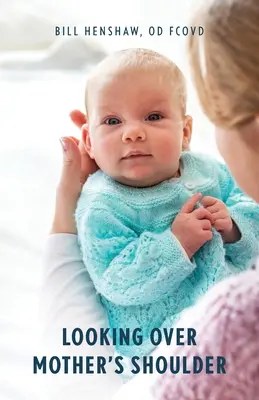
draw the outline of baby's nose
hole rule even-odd
[[[139,127],[133,127],[125,130],[122,137],[123,142],[130,142],[141,141],[145,140],[146,136],[145,131]]]

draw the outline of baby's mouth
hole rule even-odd
[[[139,151],[130,151],[130,152],[126,154],[127,155],[122,158],[123,160],[132,159],[147,157],[151,157],[151,154],[146,153]]]

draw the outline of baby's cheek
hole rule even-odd
[[[181,146],[176,142],[172,142],[172,140],[162,140],[157,143],[157,150],[164,161],[169,161],[171,162],[174,158],[178,159],[180,157],[181,151]]]
[[[123,156],[121,156],[122,151],[121,147],[116,140],[114,140],[111,136],[110,138],[106,138],[103,140],[99,142],[98,147],[96,153],[98,157],[99,161],[99,163],[103,165],[103,168],[110,171],[110,169],[115,167],[117,165],[118,159]]]
[[[98,141],[96,141],[95,145],[96,153],[97,151],[99,155],[107,156],[109,153],[108,153],[111,149],[115,147],[114,142],[114,141],[110,135],[110,137],[105,135],[106,136],[100,137]]]

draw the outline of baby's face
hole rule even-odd
[[[103,171],[121,183],[132,186],[144,187],[154,185],[177,174],[179,167],[179,160],[184,144],[188,148],[190,137],[190,131],[186,130],[184,118],[179,101],[174,94],[174,88],[163,75],[159,76],[157,71],[138,71],[134,70],[112,76],[104,77],[91,92],[89,100],[89,136],[87,142],[89,153]]]

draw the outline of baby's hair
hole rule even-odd
[[[194,81],[203,110],[210,120],[218,126],[229,128],[237,128],[253,119],[259,110],[259,0],[208,0],[194,17],[193,25],[201,25],[204,29],[204,34],[201,38],[196,35],[189,37],[189,55]]]
[[[89,90],[93,87],[94,89],[94,84],[103,73],[106,72],[114,74],[137,68],[138,69],[156,69],[162,73],[164,78],[164,74],[168,74],[168,78],[173,82],[173,89],[179,97],[179,101],[182,109],[183,114],[185,116],[187,99],[185,78],[183,74],[176,64],[168,58],[150,49],[138,48],[131,48],[129,49],[125,49],[115,52],[107,57],[96,66],[89,76],[87,82],[85,93],[85,98],[86,112],[87,110],[87,105],[90,99]]]

